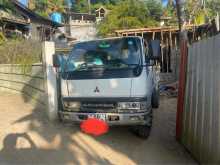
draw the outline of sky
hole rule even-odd
[[[27,6],[28,4],[28,0],[19,0],[23,5]]]
[[[163,7],[164,6],[166,6],[168,2],[168,0],[162,0]]]
[[[163,6],[167,6],[169,0],[161,0],[163,5]],[[173,0],[174,4],[176,4],[176,0]]]

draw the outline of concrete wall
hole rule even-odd
[[[46,101],[45,86],[44,76],[42,64],[35,64],[31,66],[27,67],[20,65],[4,64],[0,64],[0,90],[3,91],[8,91],[12,92],[21,93],[24,97],[25,101],[37,102],[43,104],[41,105],[46,105]]]
[[[58,106],[57,93],[56,68],[54,68],[52,64],[53,58],[52,58],[55,53],[55,42],[43,42],[42,45],[43,64],[35,64],[31,66],[18,65],[6,64],[0,64],[0,91],[4,92],[5,91],[15,92],[22,95],[25,102],[30,102],[39,105],[43,105],[47,113],[49,120],[53,121],[58,119]]]
[[[97,33],[95,25],[95,23],[87,23],[81,22],[71,21],[70,26],[70,33],[71,37],[76,38],[78,42],[79,41],[84,41],[94,39],[96,38]]]
[[[56,78],[57,78],[56,72],[56,68],[53,67],[53,56],[55,53],[56,52],[55,47],[55,43],[53,42],[45,42],[42,44],[43,48],[42,50],[43,54],[43,64],[45,72],[44,75],[46,81],[45,82],[45,89],[46,97],[48,97],[44,100],[47,102],[47,112],[48,118],[52,121],[54,121],[58,119],[58,95],[57,86],[57,82]]]

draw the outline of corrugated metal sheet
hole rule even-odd
[[[183,119],[183,123],[182,142],[186,147],[192,154],[202,164],[220,164],[220,35],[218,35],[209,39],[201,41],[190,46],[189,51],[188,60],[186,89],[184,110]]]

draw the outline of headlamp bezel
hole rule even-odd
[[[145,110],[147,107],[147,102],[145,101],[141,101],[143,102],[120,102],[117,104],[117,108],[120,110]]]
[[[81,103],[76,101],[64,101],[63,104],[64,108],[71,109],[80,109],[81,105]]]

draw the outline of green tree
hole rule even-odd
[[[208,14],[208,15],[210,18],[214,18],[217,14],[218,13],[220,12],[220,0],[207,0],[205,8],[207,8]]]
[[[93,12],[101,6],[105,6],[104,7],[111,10],[112,8],[120,2],[123,0],[90,0],[91,2],[91,8],[92,12]],[[73,4],[73,9],[71,9],[75,12],[77,12],[88,13],[89,11],[88,0],[79,0],[77,1],[76,2],[74,6]]]
[[[115,5],[121,0],[91,0],[91,3],[94,4],[99,4],[97,3],[108,5],[106,4],[111,4]]]
[[[13,10],[13,6],[12,3],[8,0],[0,0],[0,6],[6,9],[10,9]]]
[[[118,29],[139,28],[144,27],[148,27],[157,26],[159,22],[159,19],[162,13],[162,10],[161,3],[155,0],[150,0],[146,1],[140,0],[125,0],[113,7],[113,8],[106,18],[98,25],[98,31],[100,35],[106,35],[113,32]]]
[[[206,23],[207,21],[215,18],[217,14],[220,10],[220,1],[218,0],[204,0],[202,4],[201,2],[203,1],[199,0],[188,0],[186,3],[186,7],[187,19],[191,21],[192,23],[197,24],[197,25]]]
[[[48,11],[49,1],[47,0],[36,0],[35,5],[35,12],[41,15],[41,16],[48,17]]]
[[[165,26],[177,26],[178,22],[177,15],[177,11],[176,6],[173,0],[169,0],[169,1],[168,5],[163,8],[163,16],[166,17],[170,17],[170,20],[168,20],[165,22]]]
[[[155,19],[156,20],[160,20],[160,17],[162,13],[163,8],[162,10],[162,5],[159,1],[155,0],[145,0],[144,2],[147,9],[148,9],[149,13],[149,15]]]
[[[56,11],[60,12],[64,12],[64,0],[36,0],[35,3],[35,12],[36,12],[41,15],[45,17],[48,17],[51,12]]]
[[[73,9],[71,9],[75,12],[88,13],[89,11],[88,0],[81,0],[77,1],[73,6]]]

